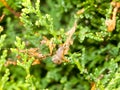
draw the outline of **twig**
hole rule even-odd
[[[6,14],[2,14],[2,16],[0,16],[0,23],[2,21],[5,15]]]
[[[13,14],[17,17],[20,17],[20,12],[16,12],[14,9],[9,6],[5,0],[0,0],[0,2],[2,2],[5,7]]]
[[[74,25],[66,34],[68,37],[63,45],[60,46],[56,52],[57,53],[53,56],[52,61],[57,64],[61,64],[63,62],[69,62],[69,60],[68,60],[63,56],[66,55],[68,53],[69,47],[72,43],[71,44],[72,36],[73,35],[75,31],[77,26],[77,22],[75,20]]]
[[[116,25],[116,16],[117,12],[120,7],[120,2],[111,2],[111,5],[114,6],[112,17],[111,19],[105,21],[105,23],[107,26],[107,30],[110,32],[114,30]]]

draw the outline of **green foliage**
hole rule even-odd
[[[21,12],[21,16],[18,18],[10,12],[8,8],[4,6],[4,5],[0,0],[0,12],[1,10],[0,16],[5,13],[5,17],[1,20],[0,17],[0,90],[48,90],[93,90],[120,90],[120,70],[119,66],[120,60],[120,40],[119,42],[120,36],[120,13],[118,12],[116,16],[116,27],[114,31],[108,33],[107,27],[105,24],[106,20],[110,19],[113,11],[113,7],[110,3],[110,0],[50,0],[7,0],[7,4],[14,10],[18,12]],[[64,62],[58,65],[52,62],[53,56],[61,45],[63,45],[68,37],[65,32],[69,31],[74,25],[75,20],[77,23],[77,27],[75,32],[72,37],[71,41],[73,43],[69,48],[68,54],[63,56],[71,62]],[[33,64],[35,60],[39,60],[41,64]],[[81,14],[77,14],[78,11],[83,9],[85,10]],[[50,54],[50,49],[53,47],[52,54]],[[55,46],[49,46],[54,44]],[[46,37],[46,41],[44,40]]]

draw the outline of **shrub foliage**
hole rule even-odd
[[[114,0],[112,1],[108,0],[0,0],[0,62],[0,90],[62,90],[120,90],[120,70],[119,66],[120,60],[120,34],[120,0]]]

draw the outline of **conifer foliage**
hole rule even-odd
[[[120,90],[120,28],[120,0],[115,0],[112,1],[108,0],[0,0],[0,90]]]

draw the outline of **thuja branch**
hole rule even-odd
[[[70,61],[66,59],[64,55],[66,55],[68,52],[70,45],[72,45],[72,37],[75,31],[77,26],[77,22],[75,21],[73,26],[66,34],[67,38],[65,42],[61,45],[60,46],[57,50],[55,54],[54,56],[53,54],[52,61],[57,64],[61,64],[63,62],[68,62]],[[17,49],[16,50],[18,53],[27,54],[28,56],[28,60],[33,57],[34,57],[34,59],[32,65],[39,64],[40,64],[40,61],[45,59],[46,58],[50,56],[52,56],[53,50],[53,48],[57,45],[53,44],[52,40],[53,39],[49,40],[45,37],[42,37],[45,39],[41,41],[41,44],[45,44],[49,47],[50,53],[46,55],[41,54],[43,53],[38,52],[38,48],[33,48],[27,49],[23,50],[25,49],[21,50]],[[5,64],[5,66],[6,66],[10,65],[8,64],[17,65],[16,59],[15,61],[11,60],[7,60]],[[22,56],[19,54],[17,56],[17,60],[21,61],[22,60]],[[20,63],[24,63],[23,61]]]
[[[75,31],[77,26],[77,22],[75,20],[74,25],[66,34],[68,37],[64,43],[60,46],[56,52],[57,53],[53,56],[52,61],[57,64],[61,64],[63,62],[69,62],[69,60],[68,60],[63,56],[66,55],[68,52],[69,48],[72,43],[72,37]]]

